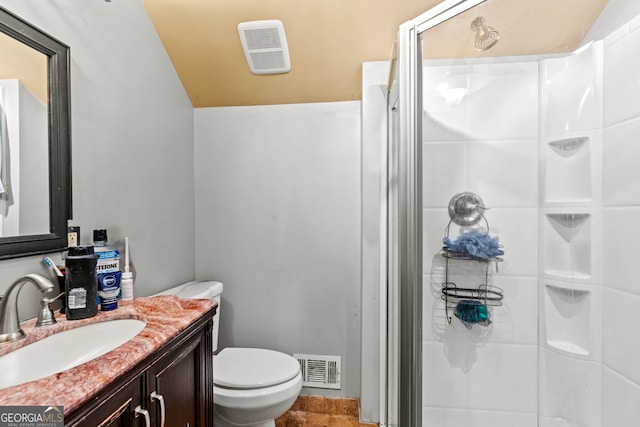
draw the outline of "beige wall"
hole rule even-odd
[[[0,33],[0,56],[3,58],[0,62],[0,79],[19,79],[43,104],[48,105],[48,64],[47,57],[43,54],[10,37]]]

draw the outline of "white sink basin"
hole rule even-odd
[[[67,370],[96,358],[112,350],[128,341],[139,333],[145,327],[146,323],[135,319],[118,319],[83,326],[60,332],[33,343],[0,357],[0,389],[17,385],[42,378]]]

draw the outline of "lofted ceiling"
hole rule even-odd
[[[390,59],[399,26],[438,4],[440,0],[210,0],[143,0],[149,15],[194,106],[205,107],[344,101],[361,99],[361,66],[363,62]],[[425,54],[433,58],[568,52],[577,48],[608,0],[489,0],[471,10],[429,31],[425,39]],[[255,75],[249,71],[236,26],[241,22],[279,18],[283,22],[290,53],[291,71],[285,74]],[[500,32],[500,42],[488,52],[479,52],[472,48],[474,34],[469,27],[475,15],[482,15],[487,23]]]

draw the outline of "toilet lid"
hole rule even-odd
[[[251,348],[229,348],[222,349],[213,360],[214,384],[221,387],[241,389],[263,388],[283,383],[295,377],[301,369],[298,361],[290,355],[272,350]]]
[[[196,282],[192,282],[183,287],[176,295],[181,298],[206,299],[211,299],[221,294],[222,290],[222,283],[209,281],[198,281]]]

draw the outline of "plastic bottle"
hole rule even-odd
[[[97,265],[98,292],[100,308],[103,311],[115,310],[118,306],[118,299],[121,292],[121,272],[119,268],[119,262],[120,254],[118,250],[107,245],[107,229],[95,229],[93,233],[94,249],[98,258]]]
[[[92,246],[83,247],[79,246],[77,247],[69,247],[66,259],[65,289],[66,317],[69,320],[76,320],[95,316],[98,310],[97,295],[98,285],[96,271],[97,259]]]
[[[118,250],[107,245],[107,229],[97,229],[93,231],[93,240],[95,253],[98,257],[97,270],[98,274],[103,273],[110,273],[120,271],[119,264],[120,254]]]
[[[134,299],[133,291],[133,287],[134,281],[132,272],[130,271],[129,260],[129,250],[128,237],[125,237],[125,260],[124,271],[122,272],[121,281],[122,301],[130,301]]]

